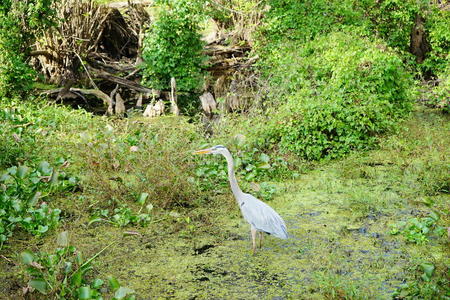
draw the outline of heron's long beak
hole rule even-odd
[[[210,149],[202,149],[204,150],[199,150],[192,153],[192,154],[196,155],[201,154],[207,154],[211,153],[212,150]]]

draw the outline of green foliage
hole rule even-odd
[[[17,20],[12,20],[10,16],[3,16],[0,13],[0,92],[0,97],[11,96],[21,92],[25,92],[31,89],[32,80],[34,79],[34,73],[30,66],[26,63],[25,56],[23,52],[23,43],[21,29],[16,25]]]
[[[405,70],[400,59],[383,45],[381,41],[372,42],[355,34],[340,32],[335,32],[300,46],[295,43],[289,46],[289,52],[272,56],[264,62],[274,67],[270,81],[276,93],[287,96],[286,102],[277,103],[277,109],[271,112],[274,116],[260,134],[266,135],[268,143],[278,143],[282,151],[290,151],[311,160],[339,157],[353,150],[373,147],[377,141],[377,136],[395,127],[398,120],[408,115],[411,109],[414,98],[411,92],[413,88],[411,76]]]
[[[267,154],[256,148],[249,148],[245,146],[231,145],[230,150],[234,158],[236,175],[240,180],[241,187],[245,189],[251,188],[247,185],[252,182],[262,181],[276,178],[281,169],[287,169],[287,163],[281,158],[270,158]],[[205,190],[213,190],[217,192],[221,192],[229,186],[228,182],[227,163],[223,157],[202,156],[198,158],[198,163],[195,172],[197,179],[197,183],[200,189]],[[257,195],[261,197],[265,200],[270,200],[275,192],[275,188],[266,182],[262,182],[259,187],[255,189]],[[205,144],[198,148],[204,148],[209,146]]]
[[[358,8],[353,1],[342,1],[310,0],[305,1],[289,0],[271,0],[267,2],[271,9],[266,14],[264,24],[261,26],[259,39],[266,48],[270,48],[271,44],[275,45],[279,42],[285,40],[295,40],[305,42],[312,40],[321,34],[325,34],[340,27],[345,27],[351,25],[363,25],[365,24],[363,11]]]
[[[412,218],[405,222],[401,222],[394,225],[393,226],[390,232],[393,235],[401,233],[405,237],[407,241],[421,245],[427,244],[429,241],[428,237],[433,234],[439,236],[443,236],[445,232],[445,228],[437,224],[440,218],[440,216],[435,212],[431,212],[428,217],[418,218]]]
[[[371,0],[364,2],[363,6],[370,20],[370,29],[380,37],[390,46],[395,48],[404,55],[404,58],[409,59],[409,54],[410,40],[416,16],[419,15],[425,19],[424,28],[431,48],[425,60],[422,64],[416,66],[418,70],[427,73],[436,74],[442,72],[444,68],[448,65],[448,54],[450,50],[450,34],[448,30],[448,25],[450,21],[450,12],[444,8],[440,8],[438,3],[433,3],[432,1],[400,0],[378,1]]]
[[[154,206],[151,204],[146,205],[145,208],[146,213],[141,212],[145,203],[145,199],[143,200],[143,195],[146,195],[145,198],[149,195],[143,192],[137,202],[142,206],[136,214],[127,204],[122,204],[118,207],[114,209],[112,214],[110,214],[109,209],[96,209],[93,214],[89,223],[90,224],[101,221],[105,221],[118,227],[124,227],[130,225],[135,225],[146,226],[151,220],[151,212]]]
[[[58,243],[61,248],[57,248],[54,253],[46,253],[44,252],[34,253],[26,251],[20,254],[20,258],[25,268],[25,274],[29,279],[27,287],[25,289],[26,293],[35,291],[42,295],[45,295],[45,299],[91,299],[102,300],[106,293],[105,285],[105,281],[99,278],[93,279],[89,275],[93,269],[92,263],[94,259],[104,251],[109,245],[89,259],[85,259],[80,251],[68,244],[68,237],[67,232],[62,232],[58,237]],[[126,287],[122,287],[114,277],[109,277],[108,280],[111,291],[115,292],[113,299],[116,300],[122,299],[127,300],[135,300],[134,291]]]
[[[54,25],[53,20],[55,13],[51,7],[54,0],[28,0],[26,1],[2,1],[0,4],[0,97],[6,96],[19,95],[30,90],[32,81],[36,75],[26,61],[27,54],[33,41],[47,28]]]
[[[448,266],[438,269],[435,264],[428,262],[423,262],[413,268],[413,272],[416,278],[406,283],[402,284],[393,296],[400,299],[448,299],[450,295],[450,270]]]
[[[10,108],[5,108],[0,110],[0,168],[10,166],[17,164],[21,161],[23,161],[34,154],[33,147],[35,140],[35,134],[30,128],[30,123],[27,117],[21,114],[18,110]]]
[[[445,80],[445,76],[438,76],[447,74],[448,79],[450,60],[449,54],[450,52],[450,32],[448,29],[448,24],[450,24],[450,10],[436,7],[432,5],[429,9],[429,11],[426,17],[426,24],[425,24],[431,48],[431,50],[421,67],[425,72],[430,72]]]
[[[143,55],[144,62],[143,71],[144,82],[153,88],[160,89],[168,89],[170,86],[170,81],[173,76],[177,81],[177,90],[182,91],[189,92],[197,90],[201,85],[203,73],[203,64],[204,58],[202,54],[203,45],[200,39],[199,28],[201,2],[197,1],[181,0],[172,0],[168,1],[159,1],[160,9],[156,20],[148,31],[144,40]]]
[[[395,0],[381,1],[372,0],[364,2],[364,7],[371,21],[371,29],[386,42],[389,46],[397,48],[404,52],[408,51],[410,42],[410,35],[414,24],[414,20],[417,14],[421,11],[421,6],[426,2],[411,0]]]
[[[0,177],[0,245],[2,245],[13,233],[16,228],[21,228],[34,235],[41,235],[54,228],[58,225],[59,221],[60,209],[51,209],[46,202],[42,202],[50,193],[61,190],[72,188],[76,185],[76,179],[72,177],[68,177],[65,173],[59,172],[56,168],[52,168],[47,162],[41,162],[37,168],[30,168],[24,165],[11,167]]]
[[[153,205],[159,208],[164,208],[179,205],[198,205],[202,198],[193,179],[194,162],[190,153],[193,141],[201,140],[201,137],[193,125],[187,123],[184,119],[168,117],[156,119],[146,123],[135,122],[128,120],[117,122],[116,127],[109,125],[105,127],[80,133],[82,147],[78,150],[76,155],[81,157],[85,167],[84,172],[86,179],[84,183],[86,189],[95,196],[95,200],[101,204],[98,208],[109,209],[109,214],[127,215],[127,209],[115,212],[113,211],[125,204],[133,211],[132,215],[143,206],[135,201],[141,193],[147,193]]]

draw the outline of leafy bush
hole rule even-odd
[[[368,22],[364,16],[364,11],[357,6],[353,1],[343,1],[309,0],[305,1],[289,0],[269,0],[270,9],[266,13],[262,25],[260,26],[255,47],[259,55],[263,58],[260,67],[268,67],[265,69],[270,75],[271,71],[270,65],[265,64],[266,57],[270,60],[273,56],[277,56],[285,47],[284,43],[288,43],[294,41],[305,43],[314,39],[318,36],[323,35],[335,30],[349,26],[359,26],[363,32]]]
[[[202,79],[203,58],[202,53],[203,45],[199,35],[200,7],[200,2],[196,1],[182,0],[173,0],[169,1],[159,1],[161,6],[156,21],[148,31],[144,40],[143,53],[144,64],[143,69],[144,82],[153,88],[160,89],[167,89],[170,85],[170,80],[173,76],[177,81],[177,88],[181,91],[194,91],[200,87]]]
[[[273,116],[267,125],[262,127],[262,134],[270,142],[278,143],[281,150],[293,152],[308,159],[335,158],[343,155],[355,149],[364,149],[375,145],[378,135],[395,127],[397,121],[409,114],[414,99],[412,93],[413,81],[402,65],[402,61],[379,41],[371,42],[359,35],[342,32],[335,32],[300,46],[299,44],[290,45],[290,52],[273,56],[269,62],[274,68],[270,81],[279,95],[288,95],[286,102],[280,101],[274,105],[278,108],[270,112]]]
[[[20,28],[16,25],[16,21],[11,20],[11,18],[0,14],[0,97],[16,95],[31,89],[32,81],[35,75],[31,67],[27,64],[22,49],[23,45]]]
[[[56,168],[51,168],[47,162],[43,162],[36,168],[32,169],[26,166],[12,167],[7,170],[0,178],[0,247],[11,236],[16,228],[21,228],[34,235],[41,235],[58,225],[59,221],[60,209],[50,209],[47,203],[42,201],[50,193],[55,191],[74,187],[76,184],[76,179],[59,172]]]
[[[19,95],[30,90],[35,74],[31,67],[26,62],[27,55],[34,40],[47,28],[53,25],[54,10],[51,7],[53,0],[29,0],[27,1],[2,1],[0,4],[0,97],[6,96]]]
[[[92,262],[97,257],[112,244],[108,245],[89,259],[85,259],[80,251],[68,244],[68,237],[67,232],[62,232],[58,237],[58,243],[60,247],[56,249],[54,253],[34,253],[27,251],[20,254],[21,260],[25,267],[25,271],[26,275],[29,279],[27,286],[24,290],[25,293],[32,293],[36,291],[45,296],[45,299],[76,299],[94,299],[101,300],[107,291],[104,287],[106,282],[100,278],[90,279],[87,273],[92,273]],[[115,292],[113,300],[131,300],[135,299],[135,292],[128,288],[120,286],[119,282],[111,276],[108,280],[110,289]]]
[[[450,32],[448,29],[448,24],[450,24],[450,10],[440,9],[432,5],[426,19],[426,27],[431,48],[431,50],[424,62],[422,68],[425,71],[430,71],[435,75],[445,80],[445,76],[438,76],[446,74],[448,79],[450,60],[449,54],[450,50]]]

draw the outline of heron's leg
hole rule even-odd
[[[251,227],[252,243],[253,256],[254,254],[255,256],[256,250],[256,236],[257,232],[256,227],[255,229],[252,225]]]
[[[263,232],[259,232],[260,234],[260,239],[259,248],[262,248],[263,239],[264,235]]]

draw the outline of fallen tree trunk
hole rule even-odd
[[[75,93],[80,93],[86,95],[93,95],[102,100],[103,100],[104,104],[107,105],[112,108],[112,103],[113,105],[112,99],[106,94],[100,90],[96,89],[88,89],[76,88],[72,87],[67,91],[77,94]],[[45,91],[41,94],[47,94],[47,95],[59,93],[65,88],[55,88],[57,89],[53,89]],[[62,98],[64,97],[63,95]]]
[[[148,88],[137,83],[133,81],[120,77],[111,74],[105,71],[100,70],[96,69],[90,68],[92,72],[95,76],[96,78],[100,78],[109,81],[126,87],[133,90],[144,93],[152,93],[152,89]]]

